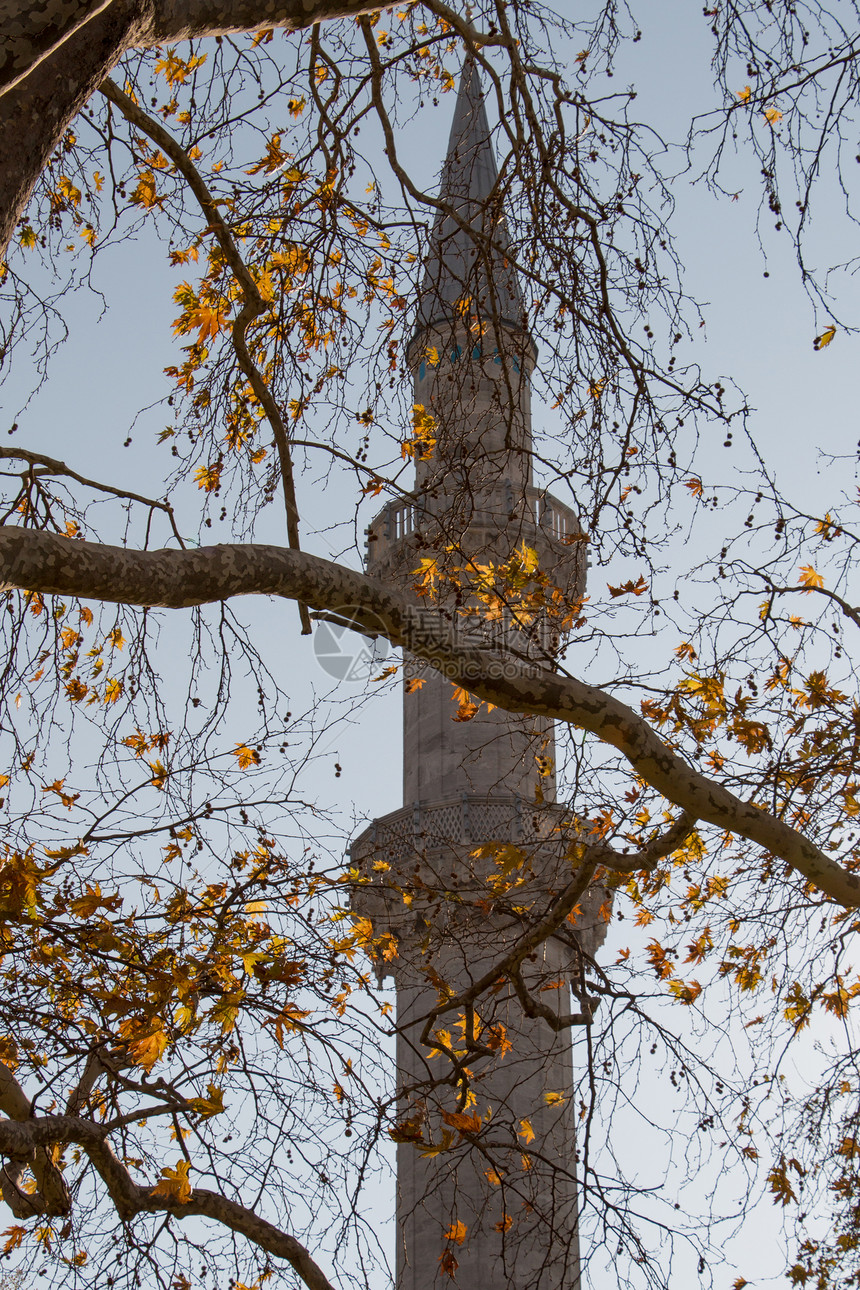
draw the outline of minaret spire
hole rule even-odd
[[[440,188],[440,200],[444,205],[435,219],[426,271],[419,295],[415,339],[432,324],[451,324],[469,303],[468,313],[484,322],[492,321],[518,331],[524,330],[524,303],[516,273],[508,258],[509,238],[503,210],[503,198],[479,70],[473,57],[467,57],[463,65]]]

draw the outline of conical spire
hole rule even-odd
[[[439,212],[434,226],[425,276],[419,296],[416,336],[433,323],[451,324],[467,298],[472,302],[467,312],[486,320],[495,318],[519,331],[523,329],[524,304],[515,271],[506,258],[508,237],[500,195],[494,191],[499,176],[478,69],[473,58],[467,58],[463,66],[439,197],[452,207],[458,218]],[[478,242],[463,228],[464,224],[478,235]]]

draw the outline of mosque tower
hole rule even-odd
[[[553,728],[547,721],[469,705],[448,679],[407,656],[405,661],[403,807],[371,824],[351,847],[359,882],[353,902],[383,940],[378,974],[395,979],[397,1028],[397,1205],[396,1290],[431,1290],[454,1285],[474,1290],[580,1290],[574,1080],[570,1020],[588,1018],[582,954],[593,955],[603,938],[605,891],[585,892],[571,918],[472,1002],[467,991],[517,946],[575,872],[573,814],[555,801]],[[527,566],[534,555],[568,605],[585,591],[585,547],[575,513],[532,483],[530,378],[537,357],[516,272],[507,259],[508,241],[495,156],[477,68],[469,58],[463,69],[413,336],[406,355],[414,380],[416,480],[413,493],[389,503],[368,529],[367,573],[413,589],[418,568],[425,570],[425,596],[417,596],[413,630],[441,611],[465,638],[509,646],[518,667],[538,658],[546,667],[565,627],[540,600],[539,575]],[[523,612],[517,576],[532,603]]]

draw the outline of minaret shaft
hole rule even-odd
[[[571,982],[582,993],[581,945],[591,954],[603,937],[595,893],[583,896],[575,933],[568,923],[471,1002],[467,992],[517,947],[528,923],[570,879],[571,816],[556,804],[552,723],[481,707],[476,714],[446,678],[406,656],[404,694],[404,806],[367,829],[353,846],[353,861],[371,880],[354,899],[394,950],[380,968],[394,976],[397,990],[397,1290],[430,1290],[453,1283],[474,1290],[580,1290],[574,1123],[575,1091],[570,1042]],[[584,547],[575,513],[534,487],[531,465],[531,376],[537,351],[525,328],[521,290],[506,255],[508,246],[487,119],[474,66],[466,62],[460,88],[440,195],[448,208],[436,221],[418,312],[418,328],[408,350],[416,409],[416,489],[409,500],[391,502],[368,530],[368,571],[417,590],[414,631],[441,612],[466,640],[507,645],[512,667],[557,645],[558,624],[540,603],[542,575],[513,577],[534,558],[568,604],[584,591]]]

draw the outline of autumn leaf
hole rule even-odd
[[[834,338],[837,328],[832,324],[813,340],[813,346],[814,350],[818,351],[828,346]]]
[[[445,1250],[439,1257],[439,1262],[444,1273],[453,1280],[459,1265],[458,1261],[450,1250]]]
[[[741,91],[737,92],[737,96],[741,102],[745,103],[749,102],[751,95],[751,86],[745,86]]]
[[[529,1119],[525,1118],[520,1120],[520,1127],[518,1134],[527,1145],[534,1140],[535,1136],[534,1130]]]
[[[198,468],[194,476],[199,488],[208,493],[217,491],[220,486],[221,469],[221,465],[217,462],[211,465]]]
[[[567,1100],[567,1096],[562,1092],[548,1092],[544,1094],[544,1100],[548,1106],[564,1105]]]
[[[129,1056],[133,1064],[141,1067],[148,1073],[168,1048],[168,1036],[159,1024],[159,1027],[142,1038],[132,1043],[129,1048]]]
[[[105,685],[104,704],[108,705],[116,703],[122,695],[124,687],[122,679],[108,678]]]
[[[398,1122],[388,1130],[389,1136],[395,1143],[409,1143],[418,1144],[423,1143],[422,1117],[417,1115]]]
[[[2,1237],[6,1238],[3,1247],[3,1253],[7,1255],[16,1248],[20,1247],[27,1233],[27,1228],[19,1225],[13,1225],[8,1228],[2,1233]]]
[[[171,86],[184,83],[189,75],[206,61],[208,55],[192,56],[186,61],[179,57],[175,49],[170,48],[167,52],[166,57],[156,61],[155,66],[156,72],[161,73]]]
[[[165,1167],[161,1170],[161,1179],[155,1187],[151,1190],[150,1195],[157,1196],[183,1204],[189,1203],[192,1197],[192,1189],[189,1178],[191,1163],[186,1160],[180,1160],[175,1168]]]
[[[414,693],[420,690],[426,683],[426,678],[421,678],[416,677],[412,678],[408,678],[405,682],[405,693]]]
[[[467,722],[473,720],[479,709],[479,705],[471,701],[466,701],[461,703],[456,714],[451,718],[455,722]]]
[[[643,576],[641,574],[636,582],[629,580],[625,583],[617,587],[607,584],[611,597],[614,598],[627,594],[632,594],[636,596],[642,595],[647,589],[647,584]]]
[[[240,769],[244,770],[256,765],[260,765],[260,756],[258,752],[244,744],[238,743],[235,748],[232,755],[236,757]]]
[[[774,125],[783,119],[783,113],[779,110],[773,107],[764,110],[764,115],[769,124]]]
[[[703,485],[701,479],[692,476],[689,480],[684,481],[684,487],[690,490],[694,496],[701,496],[703,491]]]
[[[505,1213],[504,1217],[495,1224],[495,1230],[501,1233],[508,1232],[513,1224],[513,1219],[511,1215]]]
[[[462,1245],[465,1241],[468,1228],[464,1222],[458,1220],[453,1222],[449,1228],[445,1233],[445,1239],[455,1242],[458,1245]]]
[[[824,578],[811,566],[801,566],[799,573],[799,580],[803,587],[810,590],[823,587],[824,583]]]
[[[442,1112],[442,1119],[444,1123],[458,1130],[461,1134],[476,1133],[481,1129],[481,1116],[476,1112],[470,1114],[463,1112]]]
[[[65,176],[61,176],[58,183],[58,187],[60,192],[66,200],[76,206],[80,204],[81,198],[81,191]]]
[[[74,803],[79,797],[80,793],[72,794],[66,793],[63,788],[64,780],[55,780],[52,784],[44,786],[41,792],[46,793],[51,792],[56,794],[67,809],[70,809]]]
[[[149,782],[157,789],[162,790],[166,782],[168,776],[168,772],[160,759],[156,759],[147,763],[152,771],[152,776]]]
[[[220,1114],[225,1110],[222,1090],[208,1082],[207,1087],[207,1098],[190,1098],[190,1106],[204,1119]]]
[[[163,203],[166,197],[158,195],[155,178],[153,171],[149,169],[141,172],[138,183],[131,195],[131,202],[146,209],[150,209]]]

